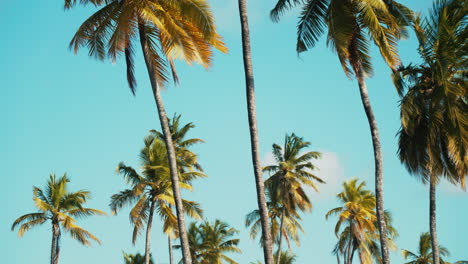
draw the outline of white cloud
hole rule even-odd
[[[339,191],[344,180],[344,169],[341,164],[337,153],[325,151],[321,151],[322,155],[320,159],[313,161],[313,164],[319,169],[314,171],[314,174],[323,179],[327,184],[317,184],[319,191],[318,193],[311,189],[309,193],[313,200],[334,198]],[[273,154],[270,152],[265,155],[262,161],[263,166],[275,164],[275,160]]]

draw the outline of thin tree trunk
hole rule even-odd
[[[277,256],[276,263],[279,264],[280,264],[281,256],[281,250],[283,234],[283,228],[284,220],[285,210],[283,207],[282,211],[280,223],[279,236],[279,241],[278,245]]]
[[[145,264],[149,264],[150,262],[150,247],[151,237],[151,233],[153,218],[155,203],[153,199],[151,202],[151,204],[148,218],[146,234],[145,249]]]
[[[59,223],[53,223],[52,226],[52,236],[51,255],[51,264],[58,264],[59,257],[60,251],[59,243],[60,237],[60,228],[58,224]]]
[[[376,120],[370,102],[363,72],[361,66],[356,73],[362,102],[368,121],[371,133],[374,152],[375,170],[375,182],[376,204],[376,210],[380,240],[382,260],[382,264],[388,264],[390,263],[388,247],[387,234],[386,221],[385,223],[384,210],[383,167],[383,159],[381,149],[380,139]]]
[[[435,181],[432,177],[430,180],[430,210],[429,208],[430,214],[430,232],[431,236],[432,250],[433,264],[439,264],[440,262],[439,244],[438,243],[436,227],[436,185]]]
[[[50,263],[53,264],[54,264],[55,254],[55,252],[56,238],[54,225],[52,225],[52,237],[51,250]]]
[[[172,264],[173,264],[173,257],[172,244],[172,240],[170,236],[168,236],[168,241],[169,257],[169,263]]]
[[[139,30],[140,40],[151,84],[154,97],[165,142],[169,164],[170,173],[175,204],[180,239],[182,251],[182,257],[184,264],[192,264],[189,247],[186,229],[184,212],[180,190],[175,149],[172,139],[172,135],[170,131],[168,119],[160,93],[160,88],[156,78],[154,69],[148,57],[147,37],[143,27],[140,23]]]
[[[260,213],[262,230],[264,258],[265,264],[273,264],[272,244],[272,240],[264,188],[264,184],[260,159],[257,124],[256,119],[256,111],[254,87],[254,77],[251,56],[251,52],[249,30],[247,8],[247,0],[238,0],[242,39],[243,57],[246,86],[247,105],[251,144],[251,149],[255,180],[258,206]]]
[[[353,260],[355,252],[356,252],[356,247],[354,246],[352,246],[351,252],[349,260],[349,264],[351,264]]]

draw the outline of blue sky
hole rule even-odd
[[[138,167],[138,154],[147,131],[159,126],[145,68],[138,52],[137,65],[138,90],[136,97],[132,96],[126,84],[123,59],[114,64],[99,62],[88,57],[85,49],[76,56],[67,49],[68,43],[81,22],[93,12],[94,8],[79,8],[64,13],[60,1],[33,1],[27,4],[17,1],[4,1],[3,6],[4,14],[0,17],[4,36],[1,42],[0,72],[3,92],[0,115],[2,123],[0,134],[0,163],[3,170],[3,190],[0,195],[6,206],[0,212],[0,250],[7,264],[49,263],[50,227],[46,225],[29,232],[21,240],[10,229],[11,224],[18,216],[35,210],[32,200],[32,185],[44,185],[50,173],[62,174],[67,171],[72,180],[71,189],[88,189],[94,194],[88,206],[108,211],[109,196],[125,187],[122,178],[114,172],[119,161]],[[292,248],[298,256],[298,263],[336,263],[331,251],[336,240],[333,231],[335,218],[325,222],[324,213],[338,204],[334,196],[343,180],[354,177],[362,178],[373,189],[373,160],[369,129],[360,101],[356,83],[346,78],[336,57],[322,42],[313,50],[298,57],[295,51],[295,26],[297,12],[291,12],[278,24],[271,23],[268,14],[275,1],[251,1],[249,8],[262,159],[267,163],[271,158],[271,143],[282,143],[285,133],[294,132],[312,143],[312,149],[322,151],[325,157],[316,164],[322,169],[318,172],[328,183],[319,194],[313,194],[314,210],[302,218],[306,234],[301,236],[301,246]],[[204,139],[206,143],[195,148],[209,178],[196,182],[194,191],[184,196],[202,203],[207,219],[221,219],[240,230],[242,255],[232,255],[240,263],[263,259],[257,241],[251,240],[243,223],[245,215],[256,207],[255,192],[250,155],[237,5],[235,0],[212,2],[221,34],[230,49],[229,54],[216,54],[213,67],[207,71],[198,66],[177,65],[181,81],[181,86],[168,88],[163,95],[169,114],[182,113],[184,121],[194,122],[197,126],[190,135]],[[428,190],[401,166],[396,156],[396,135],[399,125],[398,98],[389,78],[389,71],[373,49],[375,74],[367,83],[381,133],[385,168],[385,206],[393,213],[400,236],[397,241],[399,248],[416,250],[419,233],[428,230]],[[97,217],[83,220],[80,224],[103,240],[103,245],[87,248],[63,235],[61,263],[122,263],[122,251],[131,252],[143,251],[143,238],[133,247],[127,209],[117,216]],[[452,261],[468,258],[467,193],[443,183],[438,192],[438,219],[439,241],[452,252]],[[152,250],[158,264],[168,263],[166,240],[160,230],[161,222],[154,223]],[[400,42],[400,51],[403,62],[417,61],[415,38]],[[424,11],[432,5],[430,0],[403,0],[413,10]],[[392,255],[393,263],[403,263],[398,250]]]

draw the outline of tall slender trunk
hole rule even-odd
[[[362,67],[358,67],[356,74],[358,82],[361,99],[368,121],[371,133],[374,152],[375,170],[375,182],[376,204],[376,210],[380,240],[382,260],[382,264],[389,264],[390,262],[387,237],[387,229],[385,220],[384,211],[383,166],[383,159],[381,149],[380,139],[376,120],[370,102],[363,72]]]
[[[265,264],[273,264],[272,244],[272,240],[268,214],[264,188],[264,184],[260,159],[257,124],[256,119],[256,112],[254,84],[254,77],[251,56],[251,52],[249,30],[247,8],[247,4],[246,0],[238,0],[241,29],[242,41],[243,57],[246,87],[247,106],[250,134],[252,159],[255,179],[258,206],[260,213],[262,230],[264,258]]]
[[[150,262],[150,247],[151,237],[151,233],[153,218],[155,203],[156,202],[152,199],[151,203],[150,208],[147,225],[146,235],[145,248],[145,264],[149,264]]]
[[[429,208],[430,218],[430,232],[431,236],[432,250],[433,264],[439,264],[440,262],[439,244],[438,243],[436,227],[436,186],[435,179],[431,176],[430,183],[430,204]]]
[[[280,264],[281,256],[282,239],[283,237],[283,228],[285,212],[285,211],[284,207],[282,210],[280,222],[279,236],[279,240],[277,252],[277,256],[276,263],[279,264]]]
[[[60,240],[60,228],[58,223],[53,222],[52,227],[52,235],[51,254],[51,264],[58,264],[59,257],[60,253],[60,248],[59,244]]]
[[[139,21],[139,29],[140,41],[152,88],[153,94],[157,108],[160,123],[164,137],[168,159],[173,192],[178,225],[182,251],[182,257],[184,264],[192,264],[189,247],[186,229],[184,212],[180,190],[175,149],[172,139],[172,135],[170,131],[168,119],[160,93],[161,86],[159,87],[152,64],[148,56],[148,48],[147,37],[141,21]]]
[[[173,257],[172,244],[172,240],[170,236],[168,236],[168,241],[169,257],[169,263],[172,264],[173,264]]]

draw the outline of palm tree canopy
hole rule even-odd
[[[223,263],[236,264],[238,263],[226,255],[226,253],[241,253],[241,250],[237,247],[239,243],[239,239],[233,238],[238,232],[237,230],[231,227],[226,223],[216,219],[214,223],[206,221],[200,224],[196,223],[191,223],[188,232],[190,246],[190,250],[192,255],[192,259],[195,264],[221,264]],[[173,247],[176,248],[180,248],[180,244]]]
[[[173,78],[177,81],[174,63],[174,59],[182,59],[189,63],[198,63],[208,68],[211,64],[213,47],[223,52],[228,52],[216,30],[214,17],[207,1],[203,0],[140,0],[134,1],[106,0],[87,0],[83,1],[71,0],[65,0],[64,5],[67,10],[79,3],[84,5],[92,4],[100,8],[80,26],[70,43],[70,47],[76,53],[81,47],[87,47],[91,56],[101,60],[108,58],[115,62],[119,54],[124,54],[127,66],[127,80],[132,93],[135,93],[136,81],[134,74],[134,45],[140,35],[140,42],[148,47],[144,52],[151,62],[151,66],[156,75],[156,79],[162,87],[168,79],[168,72],[172,72]]]
[[[124,176],[124,178],[131,187],[112,196],[110,206],[115,215],[122,207],[129,205],[133,205],[130,214],[130,219],[134,229],[132,242],[135,243],[138,236],[143,230],[149,214],[149,210],[151,203],[155,203],[155,210],[164,222],[163,231],[172,236],[176,236],[177,232],[177,220],[171,208],[175,204],[173,194],[169,170],[166,150],[164,141],[151,135],[144,139],[145,146],[140,153],[142,169],[141,175],[134,169],[122,163],[118,164],[117,171]],[[184,209],[186,214],[193,218],[198,219],[202,218],[203,212],[199,204],[195,202],[187,200],[183,200]],[[180,174],[180,186],[185,189],[191,190],[192,188],[189,182],[195,178],[200,177],[206,177],[203,173],[195,171],[188,171]],[[177,165],[185,168],[191,165],[187,160]]]
[[[401,66],[394,75],[394,82],[401,97],[401,128],[399,132],[399,157],[410,173],[418,176],[426,184],[430,178],[437,181],[439,176],[443,176],[453,183],[459,183],[463,188],[468,170],[468,113],[468,88],[466,75],[468,48],[466,41],[467,30],[465,17],[468,9],[467,0],[441,0],[436,1],[429,17],[424,19],[417,17],[414,22],[414,29],[419,41],[419,53],[423,63]],[[454,47],[449,49],[445,47]]]
[[[293,240],[298,247],[300,245],[299,232],[304,232],[304,231],[300,222],[302,220],[300,216],[297,212],[293,211],[292,212],[286,211],[283,220],[283,230],[281,231],[283,236],[286,240],[289,248],[290,246],[290,241]],[[267,205],[270,221],[270,227],[273,241],[278,244],[279,240],[280,228],[280,223],[283,211],[283,207],[281,205],[278,201],[274,202],[271,198],[271,191],[268,187],[266,190]],[[246,215],[245,224],[246,227],[251,227],[249,232],[252,239],[255,239],[261,230],[261,222],[260,213],[258,209],[256,209]],[[264,237],[260,236],[260,244],[263,245],[263,238]]]
[[[285,136],[284,145],[283,147],[276,144],[272,146],[276,164],[264,167],[262,171],[270,173],[270,177],[265,180],[265,185],[269,192],[270,198],[273,203],[279,202],[287,210],[291,212],[298,210],[305,211],[310,210],[312,206],[311,202],[303,187],[310,187],[318,192],[318,188],[314,182],[325,183],[321,178],[311,172],[317,168],[310,162],[314,159],[320,158],[321,154],[315,151],[309,151],[304,153],[304,150],[310,146],[310,142],[302,140],[304,139],[293,134]]]
[[[174,114],[173,118],[169,120],[169,127],[171,132],[174,145],[176,149],[176,153],[178,157],[178,164],[181,164],[181,174],[187,169],[192,171],[197,170],[203,172],[201,165],[197,161],[197,155],[188,149],[193,145],[205,142],[199,138],[187,138],[187,133],[196,126],[191,122],[184,124],[181,123],[181,115]],[[156,130],[151,130],[152,135],[160,140],[164,140],[164,134]]]
[[[343,183],[343,191],[336,195],[342,206],[332,209],[326,213],[326,220],[331,216],[338,215],[338,220],[334,230],[338,240],[332,253],[338,256],[342,255],[346,258],[350,254],[346,249],[350,247],[361,252],[360,256],[362,263],[372,263],[372,257],[376,263],[382,263],[380,251],[379,238],[380,238],[377,227],[377,219],[375,209],[376,200],[374,194],[370,191],[366,189],[366,185],[364,181],[360,182],[356,178]],[[393,219],[390,212],[385,211],[385,219],[387,226],[387,233],[389,244],[389,248],[395,250],[396,246],[392,240],[399,235],[393,225]]]
[[[405,27],[409,25],[413,15],[411,10],[396,1],[372,0],[279,0],[271,12],[271,18],[276,22],[288,10],[296,6],[301,5],[301,11],[297,28],[297,42],[296,49],[298,53],[303,52],[314,47],[327,28],[327,43],[337,54],[345,72],[349,76],[357,72],[357,68],[361,67],[365,74],[372,75],[372,66],[369,53],[370,42],[373,41],[379,49],[381,55],[390,68],[395,69],[400,63],[396,48],[398,39],[406,37],[407,33]]]
[[[95,215],[107,215],[102,211],[95,209],[82,207],[90,197],[90,192],[85,190],[81,190],[74,192],[68,192],[69,177],[65,174],[61,177],[57,178],[55,174],[51,174],[45,188],[33,187],[33,200],[39,212],[24,215],[15,220],[11,228],[12,231],[19,226],[18,235],[22,236],[33,227],[44,224],[45,222],[50,221],[54,224],[59,224],[66,232],[70,234],[72,238],[84,245],[89,246],[91,240],[101,243],[99,239],[89,232],[76,224],[76,218],[79,219]]]
[[[145,262],[145,256],[138,253],[136,254],[128,254],[124,252],[123,255],[124,260],[124,264],[144,264]],[[150,259],[150,264],[154,264],[153,258],[151,256]]]
[[[418,248],[416,254],[408,250],[404,249],[401,252],[404,259],[410,261],[404,264],[429,264],[433,263],[432,254],[432,249],[431,236],[429,232],[423,232],[420,236]],[[442,246],[439,246],[440,254],[440,263],[445,264],[450,264],[443,261],[442,257],[449,257],[450,255],[448,249]]]

